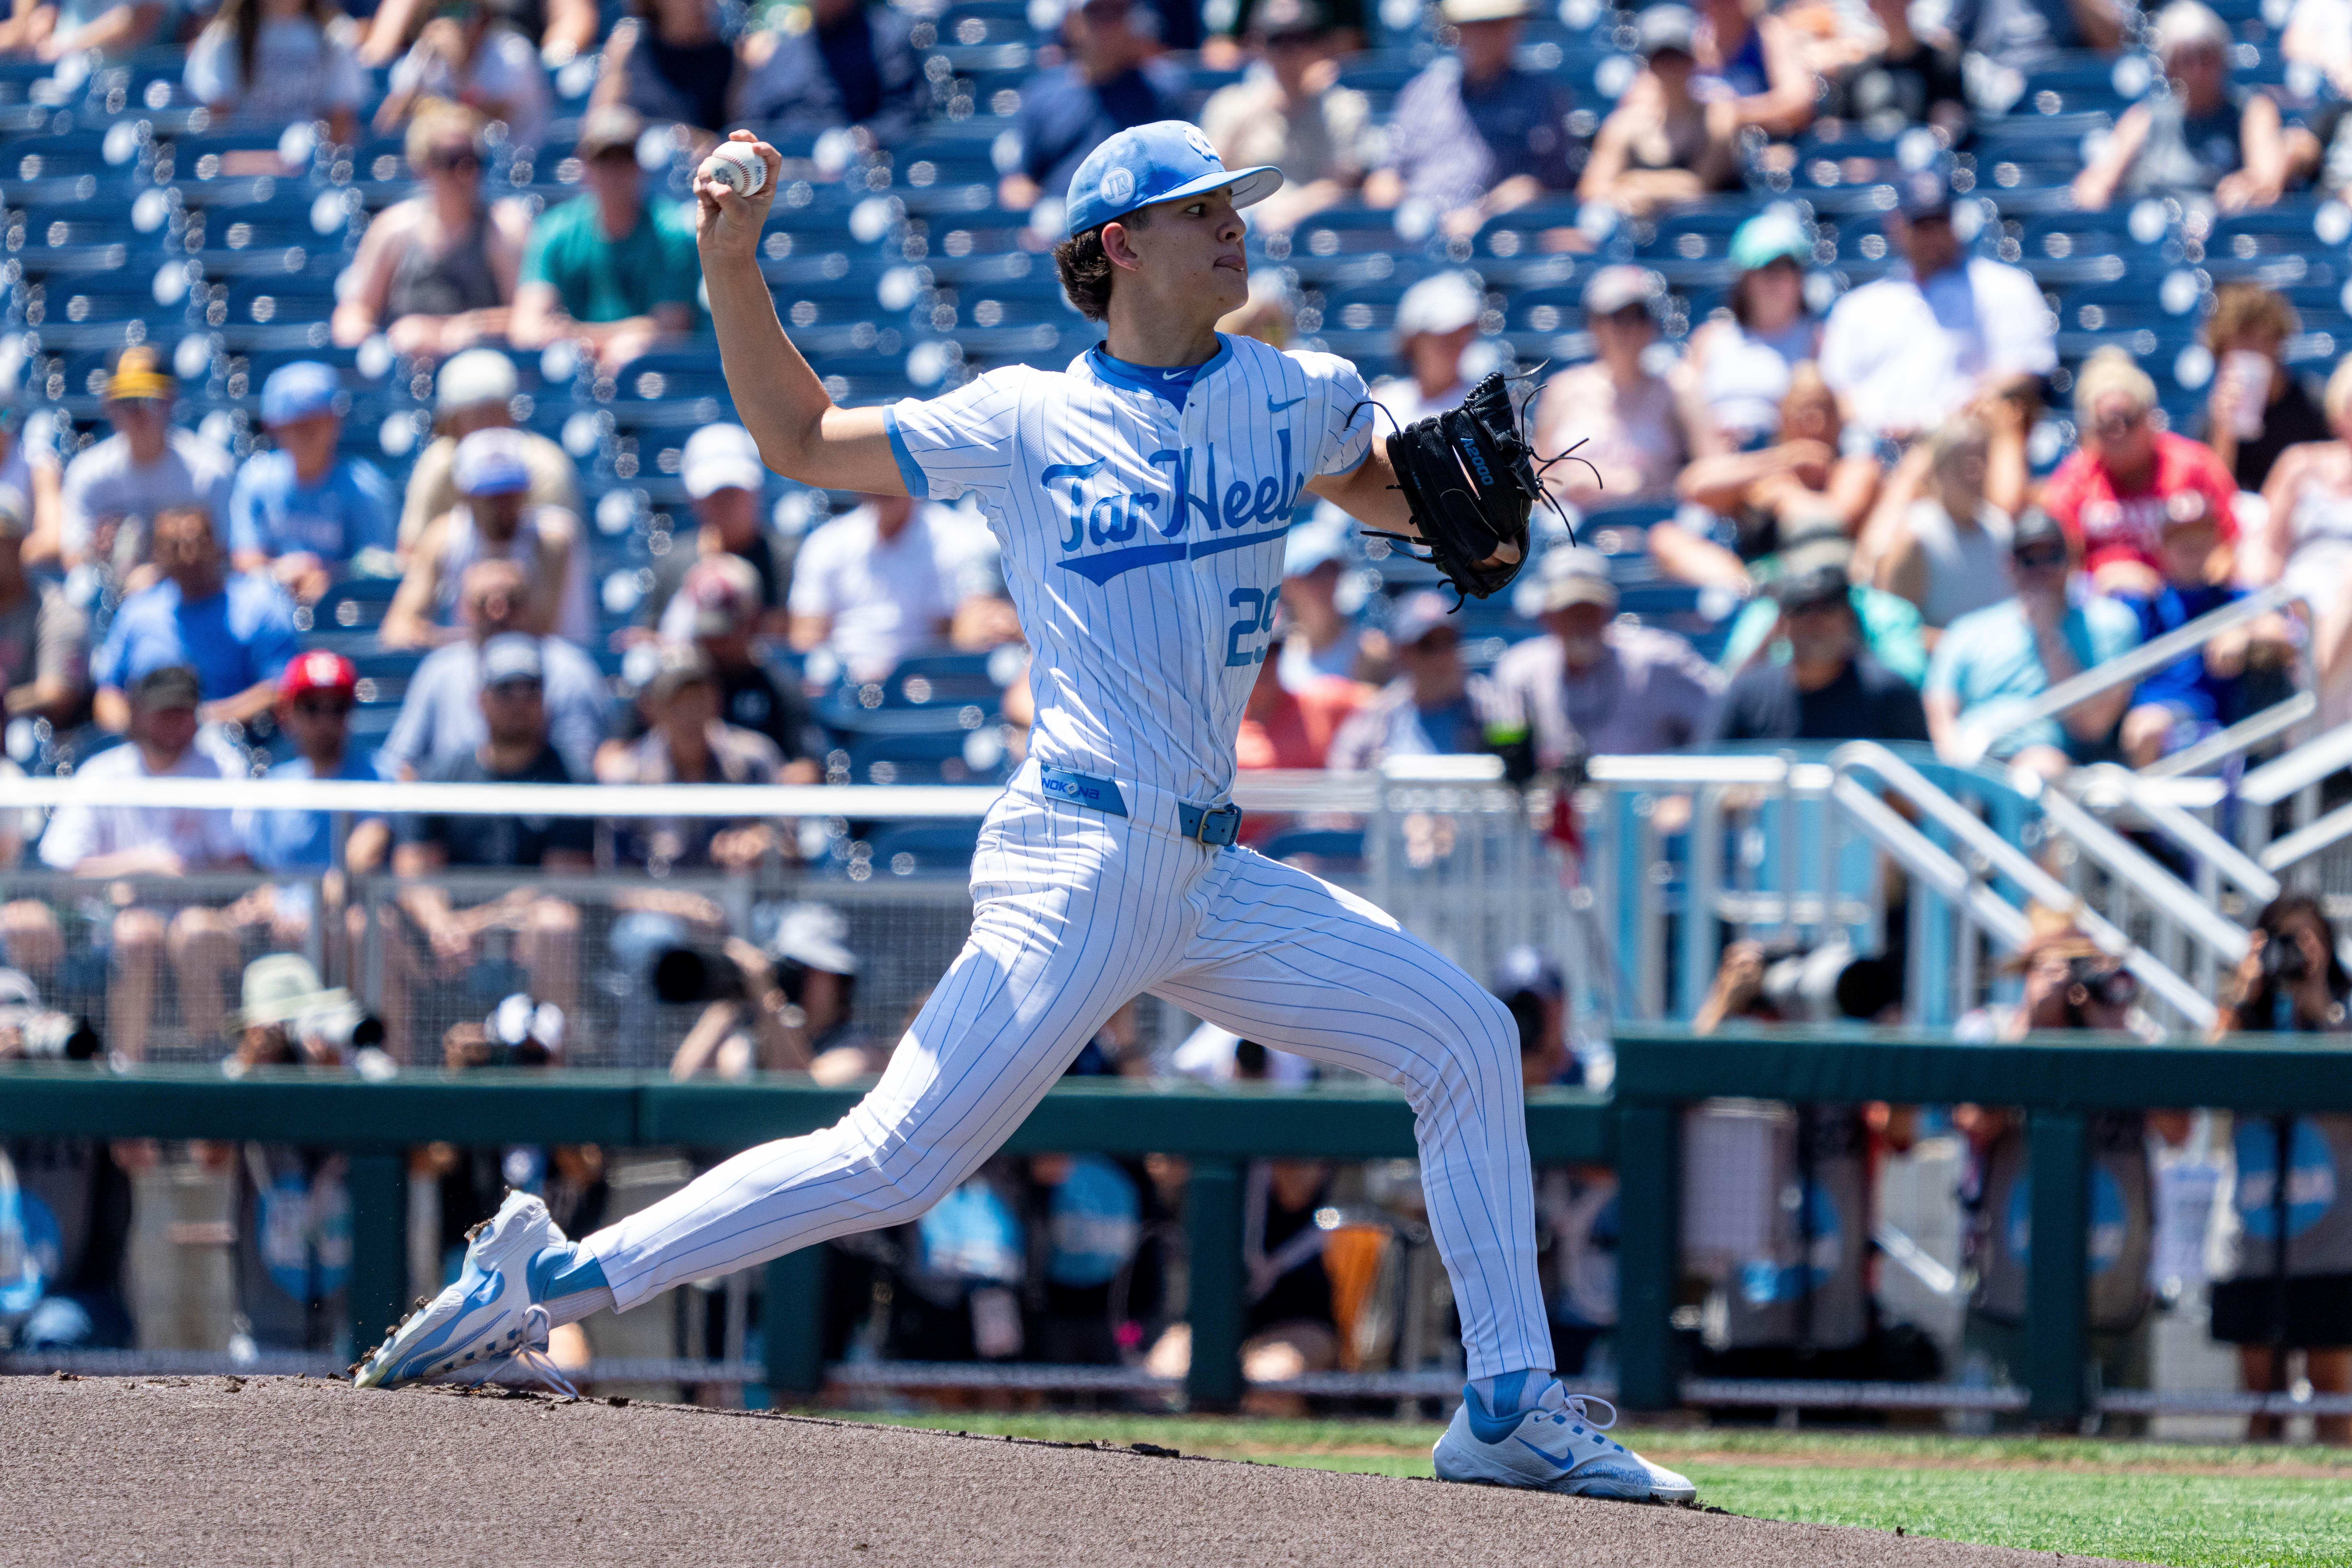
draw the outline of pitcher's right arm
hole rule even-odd
[[[883,494],[908,493],[881,408],[843,409],[834,405],[817,375],[783,331],[757,258],[761,234],[779,185],[783,160],[773,147],[740,130],[730,140],[751,144],[768,168],[766,182],[756,194],[745,197],[697,174],[698,242],[709,300],[727,379],[740,422],[755,439],[765,465],[780,474],[814,487]]]

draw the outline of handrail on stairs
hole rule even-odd
[[[2056,684],[2022,707],[1998,712],[1995,718],[1960,721],[1955,761],[1966,766],[1982,759],[1996,741],[2026,726],[2063,713],[2119,685],[2134,681],[2199,648],[2215,636],[2302,598],[2302,593],[2278,583],[2196,618],[2179,628]]]
[[[1845,780],[1857,771],[1868,772],[2014,883],[2031,898],[2054,910],[2072,910],[2075,925],[2099,948],[2114,956],[2195,1028],[2210,1027],[2217,1016],[2213,1004],[2188,982],[2095,910],[2080,905],[2074,894],[2017,846],[2011,844],[1885,745],[1865,741],[1848,742],[1831,752],[1830,764],[1835,780]]]

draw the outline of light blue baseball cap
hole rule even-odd
[[[1273,195],[1284,182],[1281,171],[1270,165],[1228,172],[1204,132],[1190,123],[1171,120],[1149,123],[1115,132],[1088,154],[1072,178],[1066,199],[1066,233],[1072,237],[1150,205],[1229,187],[1235,207],[1246,206]]]
[[[334,370],[322,363],[302,361],[283,365],[268,377],[261,391],[260,416],[265,426],[286,424],[331,412],[339,381]]]

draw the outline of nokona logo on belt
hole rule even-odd
[[[1044,787],[1049,790],[1073,796],[1081,796],[1090,799],[1098,799],[1102,795],[1099,788],[1087,787],[1075,780],[1057,778],[1046,778],[1042,781]]]

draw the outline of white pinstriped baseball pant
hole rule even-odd
[[[834,1128],[752,1148],[585,1241],[622,1310],[685,1280],[730,1272],[831,1237],[913,1221],[977,1170],[1021,1122],[1117,1008],[1147,991],[1244,1037],[1394,1083],[1413,1105],[1431,1228],[1453,1283],[1471,1378],[1553,1365],[1538,1275],[1517,1028],[1507,1010],[1462,971],[1364,900],[1241,847],[1211,849],[1180,837],[1174,796],[1121,783],[1131,815],[1122,819],[1037,796],[1033,763],[983,824],[973,865],[974,919],[968,942],[913,1022],[876,1088]]]

